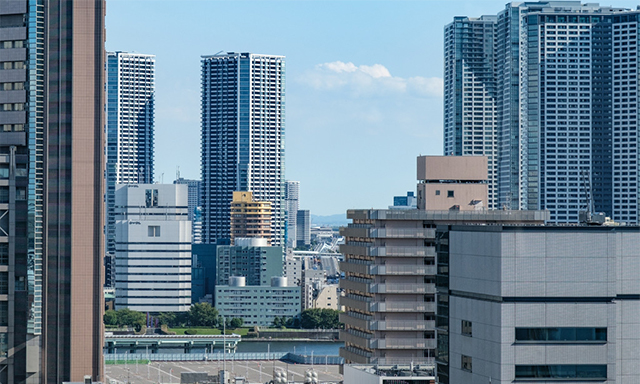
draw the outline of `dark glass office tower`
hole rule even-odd
[[[82,381],[87,374],[94,380],[102,380],[102,292],[103,214],[104,14],[104,2],[88,0],[5,0],[0,2],[0,132],[0,382],[23,383],[59,383],[65,381]]]

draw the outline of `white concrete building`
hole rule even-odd
[[[187,186],[176,184],[128,184],[116,186],[115,200],[116,222],[116,309],[125,308],[143,312],[170,312],[187,311],[191,304],[191,224],[188,219],[187,206]]]

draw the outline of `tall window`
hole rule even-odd
[[[464,355],[461,355],[461,369],[467,371],[472,372],[472,357]]]

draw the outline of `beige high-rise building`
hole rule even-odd
[[[339,268],[346,275],[339,283],[345,294],[339,301],[344,310],[340,317],[346,328],[340,331],[340,339],[346,343],[340,352],[346,363],[394,364],[434,364],[436,349],[436,255],[441,247],[447,247],[447,230],[449,225],[464,223],[543,223],[546,216],[541,211],[487,211],[478,207],[487,202],[486,172],[487,161],[485,157],[427,157],[418,157],[418,209],[406,210],[347,210],[347,217],[353,222],[340,230],[346,241],[340,249],[345,257]]]
[[[0,96],[3,106],[0,119],[0,383],[41,383],[82,382],[87,374],[94,381],[102,381],[104,333],[102,323],[103,303],[104,125],[105,4],[103,0],[1,0],[0,5],[0,44],[3,48],[0,57]]]
[[[241,191],[233,192],[230,212],[231,217],[230,222],[230,238],[232,246],[235,238],[263,238],[267,239],[267,245],[270,245],[271,239],[271,202],[267,201],[254,201],[252,192]]]

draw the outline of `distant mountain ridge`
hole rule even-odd
[[[346,217],[346,213],[341,214],[337,214],[324,216],[320,215],[311,215],[311,226],[346,226],[349,222]]]

